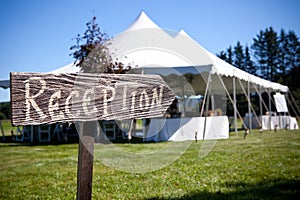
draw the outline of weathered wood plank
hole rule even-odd
[[[166,84],[160,76],[156,75],[111,74],[62,74],[40,73],[11,73],[11,92],[12,114],[12,121],[13,125],[34,125],[46,123],[64,122],[71,121],[84,121],[103,120],[120,119],[143,118],[162,116],[175,97],[174,93]]]
[[[92,199],[92,185],[93,169],[94,147],[94,136],[96,132],[98,121],[93,121],[95,122],[84,122],[80,124],[79,132],[80,138],[78,149],[78,160],[77,183],[77,200],[88,200]]]

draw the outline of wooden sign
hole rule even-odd
[[[166,84],[160,76],[156,75],[111,74],[89,74],[85,73],[79,74],[62,74],[40,73],[11,73],[11,92],[12,114],[12,121],[13,125],[35,125],[49,123],[75,121],[84,121],[103,120],[122,119],[145,118],[162,116],[175,97],[174,93]]]

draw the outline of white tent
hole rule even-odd
[[[210,68],[211,73],[230,78],[234,77],[240,80],[261,86],[264,88],[269,88],[275,91],[286,92],[288,91],[288,87],[280,84],[268,81],[250,74],[235,67],[229,64],[208,51],[193,39],[183,30],[181,30],[173,37],[169,34],[171,31],[162,29],[157,25],[143,12],[141,12],[134,22],[124,31],[112,39],[110,49],[114,56],[120,61],[126,64],[131,64],[132,66],[147,67],[172,67],[195,66],[201,66],[206,71]],[[76,67],[74,63],[71,63],[67,65],[52,71],[52,73],[75,73],[80,72],[80,68]],[[230,84],[226,84],[228,88]],[[186,49],[187,46],[190,49]]]
[[[266,90],[270,89],[275,91],[284,92],[288,92],[288,87],[262,79],[245,72],[225,62],[205,49],[182,30],[180,31],[174,36],[174,34],[168,34],[172,31],[162,29],[158,26],[143,12],[142,12],[131,25],[124,31],[112,39],[110,47],[111,53],[121,62],[127,65],[136,66],[140,68],[148,68],[147,71],[154,73],[159,70],[162,73],[172,73],[165,69],[167,67],[172,68],[181,67],[181,71],[187,71],[191,70],[195,73],[204,72],[210,72],[211,74],[221,76],[226,88],[231,91],[234,89],[237,91],[242,92],[242,86],[247,88],[248,81],[252,91],[259,87]],[[80,68],[76,67],[75,68],[73,63],[53,71],[54,73],[69,72],[78,72]],[[212,91],[225,90],[220,84],[213,87],[215,85],[211,85]],[[234,78],[241,81],[241,84],[234,84],[232,80]],[[219,77],[213,76],[212,78],[214,83],[218,82]],[[200,90],[205,90],[206,87],[202,85]],[[192,68],[188,68],[188,66],[192,66]],[[163,70],[157,68],[163,68]]]
[[[80,72],[80,67],[76,66],[76,64],[72,63],[69,64],[59,68],[52,71],[49,72],[51,73],[76,73]]]
[[[122,60],[125,64],[133,62],[143,67],[168,67],[197,66],[211,66],[211,74],[217,74],[223,77],[232,77],[261,86],[265,88],[269,88],[276,91],[287,92],[288,88],[280,84],[268,81],[245,72],[227,63],[208,51],[195,41],[183,30],[179,31],[175,37],[173,37],[169,34],[171,30],[164,30],[159,27],[142,11],[139,16],[125,31],[113,38],[111,46],[111,50],[115,56]]]
[[[140,73],[153,73],[160,74],[165,76],[179,72],[181,75],[185,73],[201,74],[202,76],[194,79],[200,79],[191,83],[194,90],[205,92],[208,88],[213,93],[222,93],[229,96],[230,93],[234,93],[233,104],[236,105],[235,96],[236,92],[243,93],[248,97],[248,110],[250,114],[252,111],[250,99],[250,93],[255,92],[260,93],[261,91],[274,92],[288,92],[288,87],[277,83],[271,82],[250,74],[235,67],[227,63],[211,53],[204,48],[194,40],[183,30],[175,34],[168,30],[164,30],[157,26],[143,11],[130,26],[123,32],[112,39],[111,44],[111,50],[116,57],[124,64],[129,64],[138,68]],[[251,118],[249,118],[249,122],[247,127],[251,129]],[[207,84],[201,85],[199,81],[201,79]],[[236,124],[236,106],[234,106],[235,110],[235,126]],[[173,134],[175,135],[183,130],[181,130]],[[164,126],[168,126],[166,121]],[[209,85],[209,82],[214,83]]]

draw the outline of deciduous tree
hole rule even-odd
[[[109,50],[109,36],[105,33],[102,32],[96,20],[95,15],[90,21],[86,23],[87,28],[83,35],[78,34],[75,38],[76,42],[75,44],[71,46],[70,50],[74,51],[70,55],[74,57],[76,65],[81,68],[82,73],[83,72],[98,73],[105,72],[108,66],[112,63],[112,59]]]

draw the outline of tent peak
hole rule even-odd
[[[180,29],[180,30],[175,37],[183,36],[188,38],[192,40],[194,40],[190,35],[186,33],[184,29]]]
[[[139,15],[136,19],[126,30],[127,31],[131,31],[140,29],[151,28],[156,28],[156,29],[160,27],[152,21],[147,15],[144,11],[141,11]]]
[[[180,29],[180,32],[179,30],[178,34],[182,34],[186,36],[189,36],[185,31],[184,29]]]

